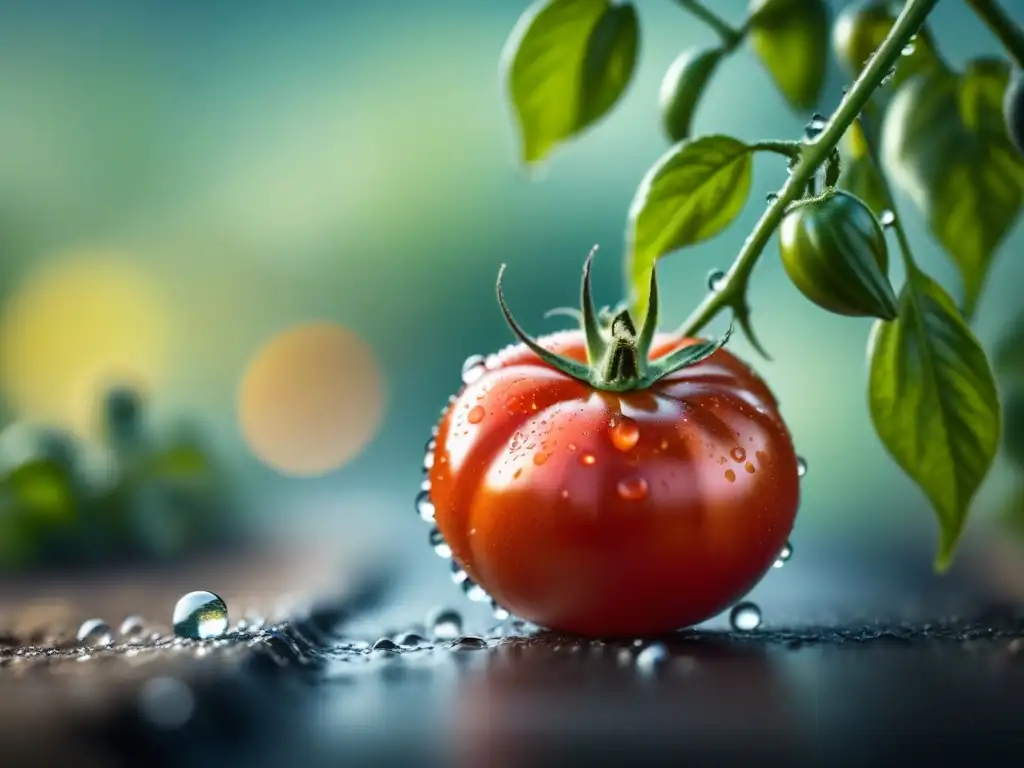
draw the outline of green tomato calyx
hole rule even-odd
[[[607,309],[595,310],[592,297],[590,274],[596,245],[585,260],[581,290],[581,309],[559,308],[549,311],[545,316],[568,315],[578,320],[585,336],[587,360],[585,364],[547,350],[525,332],[512,315],[504,299],[502,284],[505,264],[498,269],[497,296],[499,305],[506,321],[515,336],[542,360],[558,370],[597,389],[609,391],[624,391],[646,389],[659,380],[684,368],[697,364],[725,346],[732,334],[732,325],[719,340],[702,341],[683,347],[655,360],[650,360],[650,350],[656,334],[658,318],[658,294],[655,270],[652,266],[648,310],[639,332],[628,310],[623,308],[612,311]]]

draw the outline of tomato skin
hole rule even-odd
[[[672,631],[714,617],[748,592],[771,566],[792,530],[799,499],[798,459],[771,392],[747,366],[724,350],[641,391],[617,393],[599,391],[548,366],[522,344],[500,353],[496,367],[462,390],[440,422],[430,481],[437,525],[466,573],[512,614],[553,629],[595,636],[628,636]],[[576,360],[585,361],[584,334],[573,330],[538,340],[545,348]],[[693,341],[660,335],[651,350],[652,360]]]

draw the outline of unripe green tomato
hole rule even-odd
[[[659,100],[663,128],[670,141],[678,142],[690,137],[694,113],[703,91],[722,58],[723,52],[721,48],[693,48],[685,51],[670,65],[662,81]]]
[[[1015,69],[1012,75],[1004,96],[1004,116],[1008,133],[1018,152],[1024,155],[1024,70]]]
[[[887,277],[888,255],[884,232],[874,215],[860,199],[844,191],[829,191],[821,196],[798,204],[785,215],[779,230],[780,253],[787,273],[794,284],[812,302],[833,313],[848,316],[870,316],[890,321],[897,316],[898,306],[896,297]]]

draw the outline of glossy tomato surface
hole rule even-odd
[[[797,456],[770,391],[746,365],[725,350],[661,380],[647,390],[622,393],[601,392],[547,365],[521,344],[498,354],[486,374],[461,391],[441,420],[430,480],[436,523],[466,573],[512,614],[553,629],[598,636],[623,636],[671,631],[715,616],[748,592],[771,566],[790,535],[798,505],[799,487]],[[539,339],[542,347],[585,363],[584,335],[573,330]],[[651,348],[652,359],[692,342],[660,336]]]

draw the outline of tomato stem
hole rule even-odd
[[[649,359],[658,321],[658,294],[655,269],[651,274],[649,309],[639,335],[628,309],[623,308],[604,322],[596,315],[591,293],[590,276],[595,247],[587,257],[583,271],[580,311],[562,309],[551,311],[578,317],[585,336],[587,359],[586,365],[548,350],[526,333],[513,317],[504,299],[503,288],[504,263],[499,269],[496,287],[498,302],[505,319],[515,336],[544,362],[560,371],[597,389],[620,392],[647,388],[657,380],[709,357],[727,342],[732,330],[716,341],[703,341],[679,349],[654,361]]]
[[[745,35],[745,28],[736,29],[698,0],[675,0],[675,2],[692,15],[712,28],[722,40],[725,52],[729,53],[741,44]]]
[[[999,40],[1020,68],[1024,68],[1024,30],[1006,12],[995,0],[966,0],[967,4],[986,25]]]
[[[785,215],[790,205],[802,197],[807,186],[821,166],[827,161],[850,126],[867,105],[872,95],[900,59],[905,46],[920,29],[939,0],[908,0],[886,37],[843,98],[823,129],[815,138],[804,145],[800,159],[791,169],[791,174],[777,196],[765,211],[716,291],[709,293],[677,332],[684,336],[695,336],[724,309],[731,308],[735,311],[745,302],[746,288],[751,272]]]

